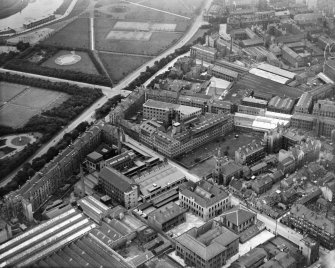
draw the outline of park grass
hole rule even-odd
[[[23,126],[29,119],[35,115],[41,113],[45,109],[49,109],[59,105],[70,97],[66,94],[61,92],[52,91],[44,89],[31,87],[24,85],[20,85],[7,83],[11,86],[7,87],[0,87],[0,95],[6,95],[8,101],[10,102],[5,103],[0,111],[0,125],[7,126],[15,128]],[[17,95],[7,94],[6,92],[10,91],[15,87]],[[10,95],[11,99],[8,99]]]
[[[155,8],[180,15],[189,17],[193,17],[198,9],[199,9],[203,0],[169,0],[170,1],[162,0],[148,0],[142,3],[142,4],[146,6]]]
[[[61,50],[42,64],[41,66],[46,67],[64,70],[76,71],[89,74],[94,74],[99,75],[99,74],[94,64],[91,60],[88,54],[84,52],[78,51],[74,52],[78,55],[81,56],[81,60],[78,62],[72,65],[59,65],[55,63],[55,60],[59,57],[63,55],[69,54],[72,52],[64,50]]]
[[[72,22],[68,25],[41,43],[43,44],[57,46],[65,47],[82,48],[89,48],[90,44],[89,29],[89,18],[78,18]]]
[[[112,29],[117,20],[113,20],[105,18],[100,18],[96,20],[95,27],[95,31],[96,49],[103,51],[107,51],[120,53],[124,53],[146,55],[155,56],[159,54],[165,50],[180,39],[183,34],[174,32],[154,32],[151,37],[149,41],[118,40],[114,40],[106,39],[108,34]]]
[[[119,55],[115,54],[105,53],[100,52],[99,55],[108,72],[110,76],[114,82],[118,82],[119,81],[125,77],[130,73],[138,68],[150,60],[150,58],[134,56]]]

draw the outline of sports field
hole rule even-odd
[[[112,54],[108,53],[104,53],[100,52],[99,55],[109,74],[114,82],[115,82],[119,81],[130,73],[150,60],[150,58],[148,57],[141,57],[131,56]]]
[[[153,23],[141,22],[123,21],[119,21],[114,25],[113,29],[120,30],[130,30],[139,31],[175,31],[176,28],[176,24],[168,23]]]
[[[44,44],[58,46],[78,48],[89,48],[89,18],[78,18],[72,22],[68,25],[41,43]]]
[[[149,41],[151,37],[152,33],[150,32],[142,32],[124,31],[114,31],[114,30],[110,32],[109,33],[106,38],[108,40],[124,40],[143,41]]]
[[[44,109],[50,109],[58,105],[66,100],[69,96],[64,93],[53,91],[32,87],[4,82],[1,82],[0,93],[0,100],[1,104],[0,111],[0,125],[8,126],[16,128],[22,126],[33,116],[40,113]]]
[[[84,73],[93,74],[99,74],[89,56],[87,53],[79,51],[75,51],[75,55],[79,55],[82,59],[80,61],[74,64],[70,65],[60,65],[55,62],[58,58],[62,56],[71,54],[71,51],[63,50],[61,50],[52,57],[43,63],[42,66],[58,69],[76,71]]]
[[[137,32],[131,31],[128,33],[114,33],[114,25],[117,21],[106,18],[100,18],[96,20],[95,26],[96,32],[95,30],[96,49],[102,51],[108,51],[122,53],[137,54],[148,55],[152,56],[157,55],[161,52],[169,47],[180,39],[183,33],[175,32]],[[146,39],[150,36],[145,34],[147,33],[151,34],[150,39]]]

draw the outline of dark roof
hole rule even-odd
[[[231,222],[237,226],[242,224],[250,219],[256,215],[255,213],[251,212],[250,211],[243,208],[241,208],[235,207],[223,213],[221,217],[225,217],[229,222]]]
[[[260,248],[254,248],[234,262],[232,264],[230,267],[231,268],[240,268],[251,267],[263,259],[263,260],[268,257],[266,252],[264,249]]]
[[[180,192],[185,196],[194,198],[194,202],[198,204],[203,207],[209,207],[218,202],[228,197],[228,194],[218,186],[212,184],[204,180],[197,182],[193,185],[186,183],[180,187]]]
[[[251,89],[255,92],[265,92],[271,94],[275,96],[277,95],[283,97],[289,97],[295,99],[299,98],[302,94],[303,92],[301,89],[295,88],[290,87],[273,81],[268,79],[263,78],[250,73],[246,73],[234,86],[234,88],[239,89],[243,88],[247,89]]]
[[[182,214],[184,214],[187,210],[179,206],[173,202],[172,202],[168,204],[150,213],[149,213],[148,217],[153,219],[162,224],[163,224],[177,217]]]
[[[126,192],[130,190],[131,190],[131,185],[135,183],[130,179],[116,170],[110,167],[106,167],[102,169],[99,175],[100,178],[110,183],[115,186],[115,187],[121,191]]]

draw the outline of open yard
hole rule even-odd
[[[57,46],[61,46],[77,48],[89,48],[89,18],[77,18],[77,19],[44,41],[43,40],[43,44],[45,44]]]
[[[52,57],[43,63],[42,66],[58,69],[77,71],[90,74],[99,74],[88,54],[84,52],[79,51],[74,53],[80,56],[81,60],[78,62],[74,64],[70,65],[59,65],[55,63],[55,60],[59,57],[65,55],[71,54],[71,51],[61,50]]]
[[[38,88],[30,87],[23,85],[19,85],[8,83],[1,83],[0,94],[1,97],[0,101],[4,104],[0,107],[0,125],[8,126],[16,128],[22,126],[33,116],[40,113],[44,108],[50,109],[56,106],[65,101],[68,97],[68,95],[64,93],[53,91]]]
[[[257,141],[263,137],[263,133],[251,132],[243,132],[235,131],[224,137],[211,142],[204,145],[184,155],[179,161],[185,165],[188,166],[195,164],[195,160],[198,158],[204,158],[208,156],[212,156],[217,155],[219,146],[223,154],[227,154],[228,157],[234,159],[235,155],[235,152],[238,148],[248,144],[253,140],[257,140]],[[198,164],[189,170],[190,172],[201,177],[205,176],[212,172],[215,167],[215,160],[213,156],[207,160]],[[237,133],[239,136],[238,138],[234,138]]]
[[[189,212],[187,212],[186,215],[186,221],[170,230],[169,233],[173,234],[173,237],[176,237],[181,235],[194,227],[198,227],[202,226],[205,222],[203,219],[197,216],[196,216]]]
[[[119,81],[129,74],[131,72],[138,68],[151,59],[149,57],[131,56],[121,55],[106,53],[99,53],[99,55],[101,59],[113,81]]]

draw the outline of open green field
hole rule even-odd
[[[0,91],[1,101],[3,105],[0,108],[0,125],[8,126],[16,128],[23,125],[33,116],[40,113],[43,109],[50,109],[60,104],[70,97],[65,93],[47,90],[28,86],[2,82],[1,84]]]
[[[195,14],[201,7],[203,0],[168,0],[170,1],[162,0],[147,0],[140,3],[146,6],[158,9],[185,16],[191,17],[195,15]]]
[[[4,82],[0,82],[0,93],[1,91],[0,98],[0,105],[1,105],[6,102],[7,102],[20,93],[25,90],[25,86],[24,88],[22,85]]]
[[[59,65],[55,63],[55,61],[58,57],[72,53],[70,51],[62,50],[61,50],[52,57],[43,63],[42,66],[58,69],[76,71],[84,73],[93,74],[99,74],[88,54],[84,52],[78,51],[75,52],[75,54],[80,56],[81,60],[78,62],[72,65]]]
[[[130,56],[104,53],[100,52],[99,55],[109,74],[114,82],[120,81],[122,79],[130,73],[136,69],[150,60],[150,58],[148,57],[142,57]]]
[[[124,40],[110,39],[110,34],[114,26],[117,21],[105,18],[96,19],[95,26],[96,32],[95,30],[96,49],[103,51],[109,51],[121,53],[139,54],[152,56],[157,55],[161,52],[166,49],[182,37],[183,33],[169,32],[153,32],[149,40]]]
[[[49,38],[42,42],[42,44],[57,46],[61,46],[77,48],[89,48],[90,37],[89,36],[89,18],[77,18],[77,19],[53,35]]]

